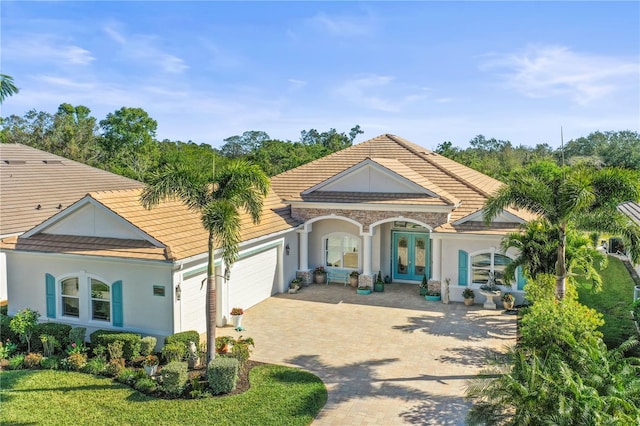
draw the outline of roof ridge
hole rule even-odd
[[[429,155],[433,155],[444,158],[448,158],[425,148],[422,148],[428,152],[420,152],[413,146],[414,144],[394,135],[387,134],[392,140],[423,159],[449,176],[478,192],[482,195],[489,197],[491,194],[466,180],[457,174],[451,172],[430,158]],[[477,173],[484,174],[468,167],[460,163],[457,164],[472,170]],[[490,178],[490,176],[484,175]]]

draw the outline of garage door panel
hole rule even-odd
[[[270,297],[274,294],[278,292],[277,284],[277,251],[275,247],[236,262],[232,268],[230,280],[228,284],[229,292],[229,301],[230,307],[241,307],[246,309]]]

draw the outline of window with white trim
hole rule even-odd
[[[78,318],[79,316],[80,303],[79,296],[79,281],[78,277],[71,277],[73,278],[68,278],[61,281],[62,314],[64,316],[74,317]]]
[[[91,320],[110,321],[111,317],[111,291],[110,286],[96,279],[92,278],[90,279],[91,285]]]
[[[493,273],[496,285],[509,285],[505,282],[504,275],[505,268],[512,262],[512,259],[502,254],[491,252],[483,252],[471,256],[471,281],[475,284],[487,284],[489,278],[489,274]]]
[[[335,233],[327,236],[324,241],[324,266],[331,267],[351,269],[358,269],[359,263],[359,256],[360,238],[349,234],[341,233]]]

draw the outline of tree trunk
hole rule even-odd
[[[564,298],[566,290],[566,278],[567,274],[565,257],[566,245],[566,224],[559,225],[559,243],[557,251],[556,274],[556,298],[561,301]]]
[[[207,366],[211,360],[215,358],[215,341],[216,319],[216,311],[217,297],[215,276],[214,263],[214,236],[210,232],[208,244],[208,260],[207,277],[206,300],[206,320],[207,355]]]

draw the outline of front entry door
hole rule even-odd
[[[429,266],[429,234],[419,233],[393,232],[393,269],[394,279],[412,281],[421,281],[425,273],[428,279],[430,275]]]

